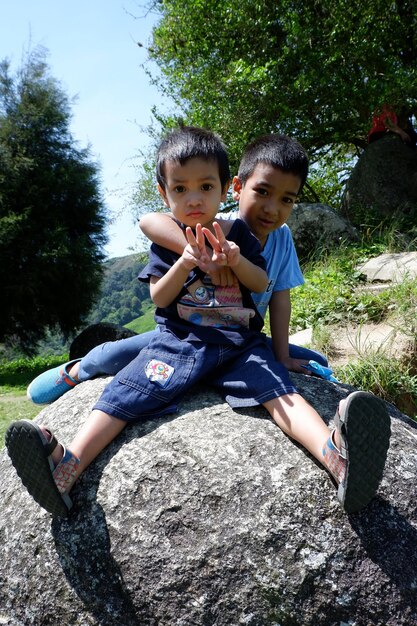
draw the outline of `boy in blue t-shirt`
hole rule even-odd
[[[149,262],[139,277],[149,283],[160,330],[145,349],[108,384],[89,417],[67,448],[59,444],[47,428],[25,420],[11,424],[6,434],[6,445],[13,464],[28,491],[39,504],[54,515],[67,515],[72,505],[69,493],[78,476],[129,423],[173,412],[184,393],[199,380],[208,379],[232,407],[263,405],[280,428],[290,437],[305,447],[331,474],[338,485],[338,497],[347,512],[353,512],[365,506],[374,495],[382,475],[390,437],[390,420],[383,403],[371,394],[356,391],[341,403],[335,417],[335,428],[331,432],[316,411],[300,396],[290,380],[287,369],[275,359],[265,336],[261,333],[262,319],[252,301],[251,292],[264,292],[268,282],[259,242],[242,221],[214,221],[219,205],[226,197],[229,175],[227,154],[217,135],[201,129],[185,127],[171,133],[160,145],[157,162],[158,188],[165,203],[185,235],[188,244],[178,253],[156,244],[152,245]],[[209,260],[207,246],[211,249],[210,256],[232,270],[236,278],[230,285],[214,285],[206,269]],[[269,220],[261,219],[260,228],[269,229]]]

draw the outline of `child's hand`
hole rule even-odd
[[[240,249],[235,242],[227,241],[223,232],[220,226],[217,222],[213,222],[213,227],[215,232],[215,236],[208,228],[203,227],[202,231],[212,247],[213,251],[212,260],[220,265],[224,265],[230,267],[234,267],[240,262]]]
[[[191,270],[196,266],[200,267],[204,272],[210,262],[210,258],[207,252],[205,242],[204,233],[203,235],[201,224],[196,224],[196,232],[195,236],[190,226],[186,228],[185,235],[188,242],[183,251],[182,258],[185,269]]]
[[[289,356],[281,361],[286,368],[290,371],[301,373],[309,375],[312,374],[304,367],[309,364],[307,360],[293,358]]]
[[[215,285],[223,287],[231,287],[238,284],[238,280],[235,274],[230,267],[226,266],[219,266],[217,263],[211,262],[208,267],[207,272],[210,276],[211,282]]]

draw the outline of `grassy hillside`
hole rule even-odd
[[[89,317],[86,325],[102,321],[125,325],[144,314],[151,304],[148,285],[138,281],[137,276],[147,261],[147,253],[140,253],[112,259],[105,262],[105,270],[100,295]]]
[[[124,325],[129,329],[139,334],[146,332],[155,328],[154,312],[154,308],[150,307],[142,316],[133,320],[129,323]]]

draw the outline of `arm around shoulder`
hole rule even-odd
[[[153,242],[181,255],[187,242],[183,231],[174,220],[170,213],[163,213],[155,212],[144,215],[140,220],[139,225],[143,233]]]

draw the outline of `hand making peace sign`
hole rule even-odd
[[[203,227],[202,231],[212,247],[213,253],[211,260],[216,263],[230,267],[234,267],[239,263],[240,257],[240,248],[235,242],[226,240],[226,238],[220,226],[217,222],[213,222],[213,228],[216,234],[214,234],[207,228]]]

